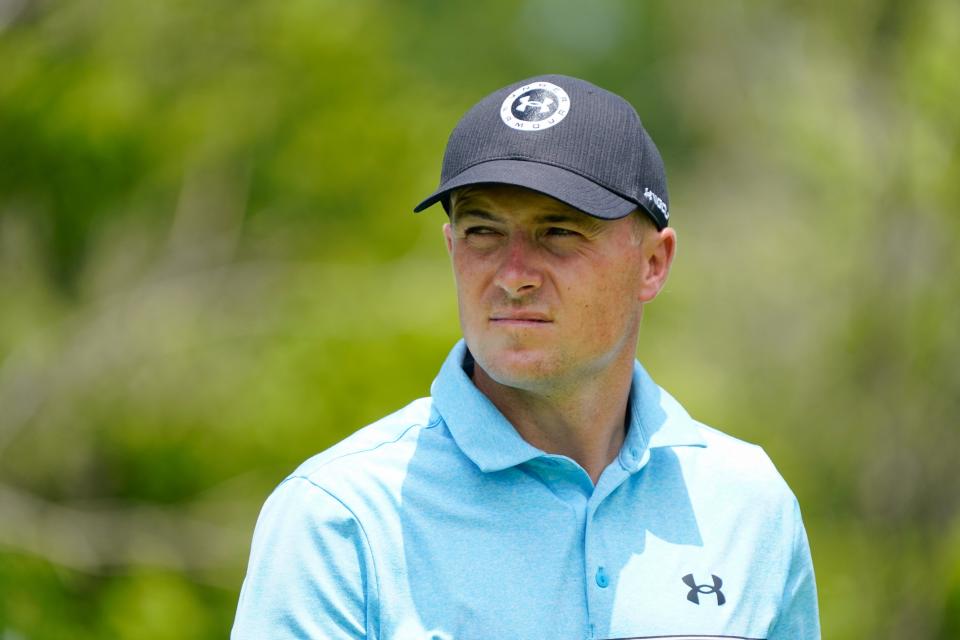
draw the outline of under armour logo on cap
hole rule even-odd
[[[535,131],[547,129],[557,124],[565,118],[570,108],[570,100],[568,95],[561,87],[549,82],[541,81],[522,86],[507,96],[501,105],[500,114],[502,122],[513,129],[521,131]]]
[[[698,605],[700,604],[699,595],[717,594],[717,605],[720,606],[724,605],[726,601],[724,594],[720,590],[723,583],[722,579],[715,575],[711,575],[713,581],[713,585],[703,584],[697,584],[692,574],[688,574],[682,577],[682,581],[691,588],[686,598],[691,602]]]
[[[531,106],[539,108],[539,114],[548,114],[553,110],[550,108],[555,102],[553,98],[547,97],[543,100],[532,100],[530,95],[525,95],[520,98],[519,104],[515,107],[515,111],[524,112]]]

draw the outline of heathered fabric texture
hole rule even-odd
[[[797,502],[763,451],[696,422],[636,364],[630,398],[629,425],[623,449],[594,486],[584,470],[567,457],[546,454],[528,444],[474,386],[462,366],[470,358],[462,341],[451,352],[433,386],[431,398],[420,399],[302,464],[268,499],[259,520],[232,636],[235,640],[313,638],[453,639],[512,638],[555,640],[651,637],[722,637],[806,640],[820,638],[813,570]]]

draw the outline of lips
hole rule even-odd
[[[505,312],[492,314],[489,319],[493,322],[504,323],[528,323],[532,324],[551,323],[552,319],[546,314],[537,312],[525,311],[516,311],[514,312]]]

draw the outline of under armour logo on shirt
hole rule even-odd
[[[724,605],[726,601],[725,595],[719,590],[723,583],[722,579],[715,575],[711,575],[713,581],[713,585],[703,584],[697,584],[692,574],[688,574],[682,577],[682,581],[691,588],[686,598],[691,602],[698,605],[700,604],[699,595],[716,594],[718,607]]]

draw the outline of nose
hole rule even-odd
[[[536,262],[536,249],[531,246],[531,242],[521,234],[513,234],[505,248],[505,255],[495,277],[495,284],[500,288],[512,299],[518,299],[536,291],[541,287],[543,280],[542,274]]]

